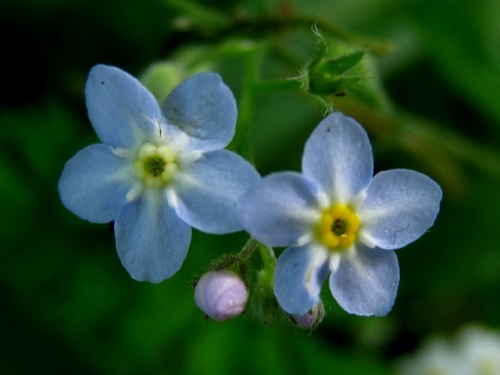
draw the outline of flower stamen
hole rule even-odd
[[[178,170],[178,166],[176,160],[176,154],[171,148],[165,145],[155,146],[149,143],[145,143],[142,147],[135,162],[133,167],[136,177],[143,181],[147,186],[158,187],[162,187],[171,182]]]
[[[148,173],[153,175],[155,177],[161,175],[165,168],[166,164],[163,158],[154,156],[147,158],[144,162],[144,168]]]
[[[360,219],[349,205],[337,204],[329,207],[323,211],[317,224],[315,230],[315,236],[317,240],[329,249],[333,251],[339,251],[344,250],[352,246],[356,239],[360,225]]]

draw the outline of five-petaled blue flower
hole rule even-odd
[[[368,137],[362,127],[352,119],[338,112],[325,118],[313,132],[306,144],[302,162],[303,174],[288,172],[275,173],[263,179],[246,193],[240,202],[240,215],[246,230],[258,240],[270,246],[289,246],[278,259],[275,272],[274,291],[280,305],[288,314],[305,315],[319,300],[321,286],[330,273],[329,285],[334,298],[348,312],[359,315],[385,315],[390,311],[396,296],[399,279],[399,265],[394,251],[416,240],[432,225],[438,213],[442,192],[435,182],[423,174],[410,170],[398,169],[381,172],[373,177],[373,157]]]
[[[159,282],[173,275],[181,266],[186,256],[191,240],[191,227],[210,233],[223,234],[243,229],[237,214],[237,203],[243,193],[261,179],[254,168],[240,156],[223,148],[228,145],[234,134],[237,114],[236,103],[232,93],[216,73],[203,73],[193,76],[182,83],[170,94],[161,107],[150,92],[136,79],[118,68],[98,65],[90,71],[85,90],[88,115],[96,132],[102,143],[86,147],[67,162],[59,182],[59,192],[64,205],[81,218],[97,223],[114,222],[117,251],[123,265],[134,279]]]

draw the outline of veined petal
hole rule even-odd
[[[384,249],[398,249],[416,240],[431,227],[439,211],[439,206],[442,196],[442,192],[438,184],[428,177],[413,170],[395,169],[378,173],[374,178],[367,191],[366,198],[359,208],[358,213],[362,220],[363,224],[361,235],[362,240],[368,244],[373,244]]]
[[[373,175],[373,157],[370,143],[367,135],[363,128],[355,121],[339,112],[336,112],[323,119],[310,136],[306,143],[302,163],[302,167],[304,175],[316,181],[329,196],[335,201],[346,203],[368,186]]]
[[[295,315],[304,315],[320,300],[319,296],[321,287],[329,272],[328,263],[328,254],[323,248],[310,242],[308,245],[297,247],[291,247],[285,250],[280,256],[276,265],[274,285],[274,293],[280,305],[287,313]]]
[[[237,204],[243,193],[258,182],[260,178],[257,172],[248,162],[238,155],[228,150],[218,150],[205,153],[187,167],[187,171],[181,172],[174,185],[175,201],[171,202],[179,216],[190,225],[204,232],[220,234],[233,232],[244,229],[237,215]]]
[[[151,141],[159,137],[159,123],[161,119],[161,111],[155,98],[139,81],[127,73],[118,68],[104,65],[97,65],[92,68],[86,83],[85,92],[88,115],[97,134],[102,142],[116,148],[122,148],[127,149],[135,147],[146,140]]]
[[[147,190],[144,196],[125,205],[120,209],[115,222],[115,232],[117,251],[123,265],[132,277],[139,281],[148,281],[154,283],[158,283],[174,275],[180,268],[187,254],[191,238],[191,228],[177,216],[173,208],[168,205],[163,195],[158,191]]]
[[[231,91],[222,81],[220,75],[213,73],[200,73],[187,79],[174,89],[162,105],[162,111],[168,122],[183,130],[190,138],[189,145],[190,149],[204,151],[220,149],[228,145],[234,135],[236,122],[237,112],[236,102]]]
[[[129,160],[117,156],[113,154],[111,147],[103,144],[96,144],[84,148],[66,163],[58,184],[59,193],[65,207],[80,217],[91,222],[102,223],[114,220],[120,207],[126,202],[126,194],[135,184]]]
[[[338,267],[331,274],[329,283],[332,294],[342,308],[353,314],[367,316],[373,315],[384,316],[392,309],[396,295],[399,282],[399,267],[397,258],[394,252],[375,248],[368,248],[359,244],[356,248],[341,255]]]
[[[289,172],[282,172],[269,175],[258,184],[249,190],[241,199],[239,211],[242,223],[245,228],[253,237],[270,246],[288,246],[297,243],[298,239],[311,232],[312,228],[320,215],[316,185],[299,173]]]

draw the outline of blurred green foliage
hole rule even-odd
[[[0,108],[0,192],[1,238],[0,287],[2,299],[0,317],[2,374],[99,374],[277,374],[281,373],[392,374],[394,360],[416,348],[430,333],[451,331],[473,320],[500,329],[500,222],[500,141],[500,29],[498,19],[500,1],[402,0],[261,0],[189,1],[173,0],[117,1],[7,0],[0,3],[0,25],[3,38],[3,72]],[[314,54],[313,22],[323,31],[332,54],[339,48],[352,52],[364,48],[371,53],[364,63],[366,80],[348,91],[346,97],[333,97],[333,105],[359,120],[368,129],[374,148],[376,169],[413,168],[430,175],[444,187],[444,200],[436,223],[423,238],[399,252],[401,282],[394,310],[385,318],[363,318],[349,315],[339,308],[325,287],[326,319],[312,335],[277,320],[264,327],[245,316],[225,323],[205,321],[193,302],[192,280],[218,255],[242,248],[246,235],[211,236],[196,232],[185,265],[173,278],[158,285],[134,282],[121,266],[115,252],[113,235],[106,226],[86,223],[61,207],[56,184],[65,162],[82,147],[98,141],[86,116],[83,89],[88,70],[97,63],[115,65],[138,76],[154,63],[166,60],[180,76],[203,70],[218,70],[236,95],[240,109],[239,134],[231,146],[246,156],[252,155],[261,174],[279,170],[299,170],[303,144],[325,110],[302,90],[265,84],[298,76]],[[251,149],[246,140],[251,135]]]

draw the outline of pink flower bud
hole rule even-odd
[[[249,294],[247,286],[239,276],[232,272],[227,270],[211,271],[203,275],[197,283],[195,290],[195,303],[207,316],[215,320],[222,321],[240,315],[245,309]]]
[[[320,323],[324,316],[324,307],[321,302],[312,306],[309,312],[302,316],[296,315],[291,315],[292,320],[296,326],[304,330],[313,329]]]

